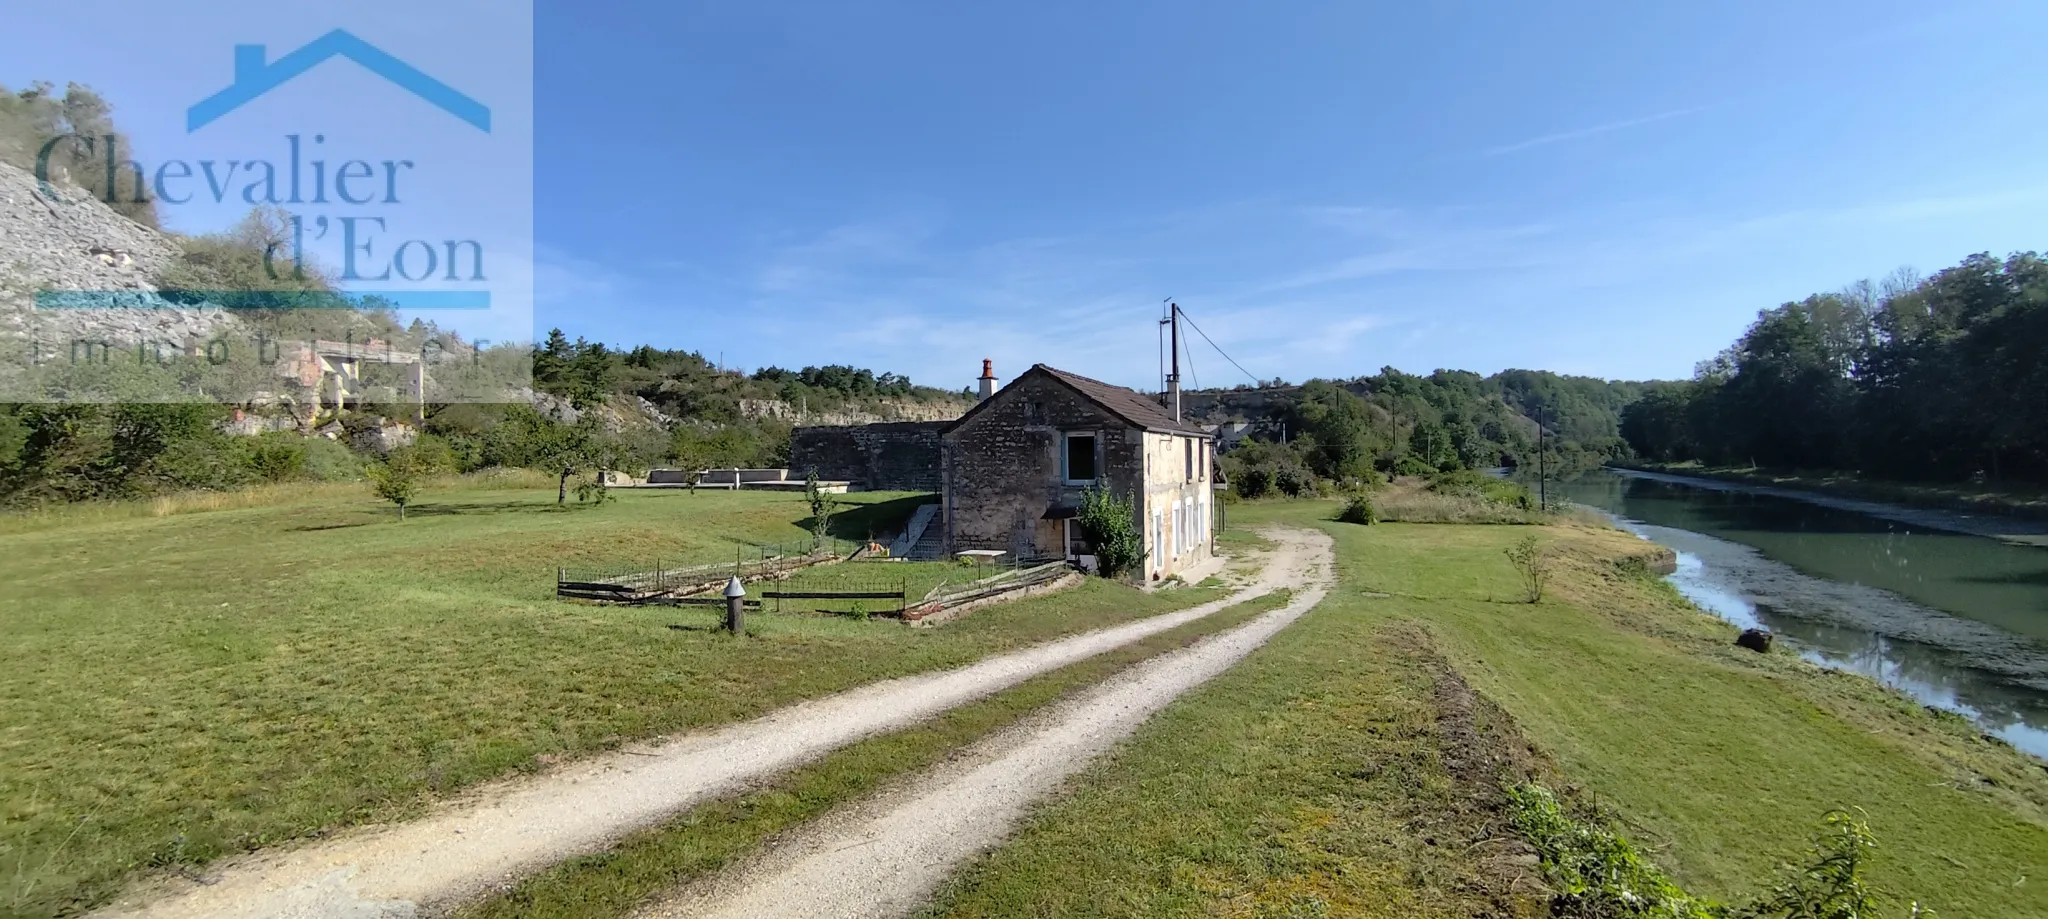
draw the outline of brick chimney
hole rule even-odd
[[[978,379],[979,387],[979,400],[985,400],[992,396],[996,390],[996,379],[992,370],[992,360],[984,358],[982,372]]]

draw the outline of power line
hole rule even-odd
[[[1216,344],[1183,310],[1181,315],[1195,331],[1199,334],[1231,364],[1246,375],[1256,386],[1263,382],[1252,374]]]
[[[1190,375],[1193,379],[1195,389],[1199,390],[1200,388],[1198,372],[1195,370],[1192,355],[1194,350],[1190,347],[1187,352],[1187,357]],[[1185,318],[1185,313],[1181,312],[1182,317]]]

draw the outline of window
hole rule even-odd
[[[1069,433],[1064,436],[1062,456],[1062,478],[1067,484],[1080,485],[1092,484],[1097,477],[1096,435],[1090,433]]]
[[[1184,481],[1193,483],[1195,476],[1195,439],[1190,437],[1182,437],[1184,457],[1185,477]]]
[[[1172,511],[1172,521],[1174,538],[1173,555],[1177,557],[1185,553],[1186,547],[1184,506],[1179,502],[1175,502]]]
[[[1162,509],[1154,507],[1152,513],[1152,550],[1151,554],[1155,574],[1163,573],[1166,558],[1164,546],[1164,526]]]

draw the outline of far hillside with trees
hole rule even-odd
[[[1874,478],[1916,482],[1982,481],[2048,485],[2048,265],[2038,254],[2025,251],[2002,260],[1981,253],[1923,280],[1905,269],[1877,282],[1866,281],[1764,311],[1737,342],[1699,367],[1692,381],[1652,384],[1623,414],[1622,431],[1635,453],[1648,460],[1828,472],[1853,472]]]

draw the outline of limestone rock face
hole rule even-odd
[[[161,298],[153,282],[177,256],[177,245],[161,233],[127,219],[83,189],[53,182],[45,186],[32,173],[0,162],[0,366],[22,359],[27,350],[40,342],[45,355],[60,352],[65,344],[81,337],[125,346],[145,341],[173,343],[182,349],[200,345],[217,335],[239,332],[241,324],[228,312],[207,306],[182,306]],[[62,303],[67,309],[36,309],[39,292],[49,299],[46,306]]]

